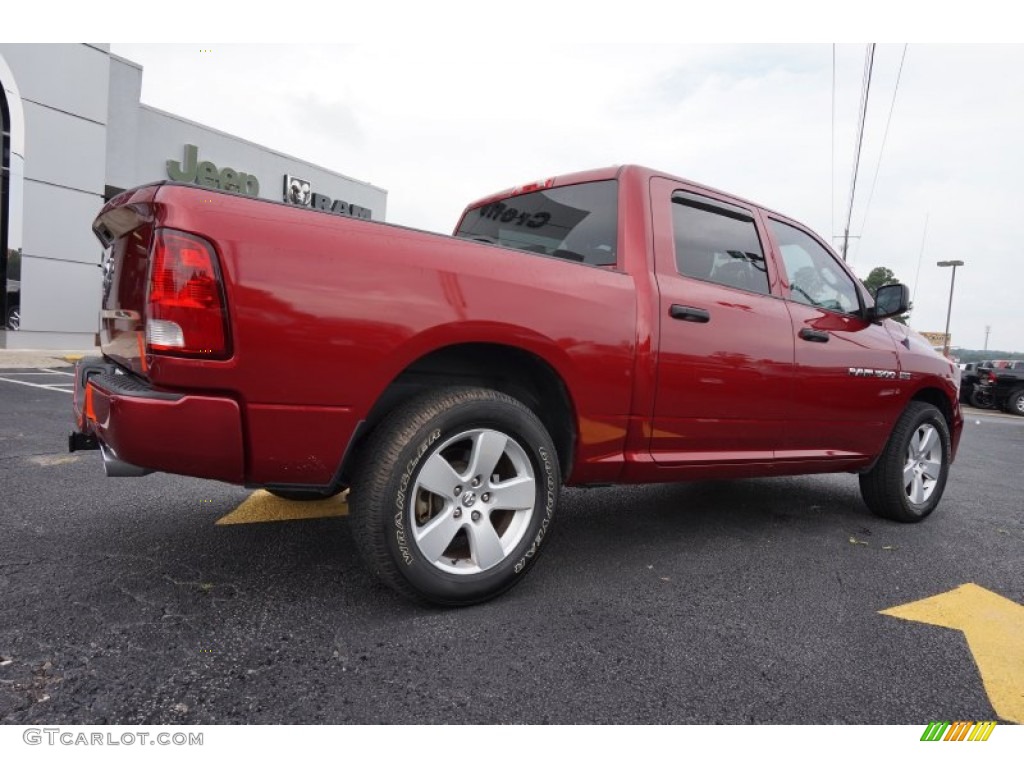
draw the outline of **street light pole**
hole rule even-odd
[[[944,339],[944,347],[943,352],[944,356],[949,357],[950,341],[949,333],[952,303],[955,282],[956,268],[964,265],[963,260],[949,260],[936,262],[939,267],[952,267],[952,272],[948,306]]]

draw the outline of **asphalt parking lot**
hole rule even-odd
[[[566,491],[546,556],[518,588],[490,604],[459,610],[431,610],[409,605],[372,581],[356,556],[341,503],[321,507],[315,518],[295,505],[265,505],[243,488],[160,474],[138,479],[105,479],[97,453],[67,455],[70,369],[0,374],[0,723],[142,724],[281,723],[924,723],[939,719],[1019,721],[1024,714],[1024,419],[969,409],[961,448],[941,507],[925,524],[909,526],[873,519],[860,499],[855,476],[842,475]]]

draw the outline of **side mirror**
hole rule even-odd
[[[903,314],[908,310],[910,302],[910,294],[907,285],[897,283],[882,286],[877,289],[874,307],[869,310],[870,319],[878,320]]]

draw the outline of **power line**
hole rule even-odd
[[[832,93],[831,116],[831,206],[830,210],[831,214],[831,233],[835,233],[835,117],[836,95],[836,43],[832,44]]]
[[[906,55],[908,44],[905,44],[903,50],[895,84],[892,99],[879,154],[878,160],[860,229],[861,238],[863,238],[870,208],[879,174],[887,138],[894,110],[903,67]],[[858,255],[860,250],[860,243],[854,255]]]
[[[855,192],[865,125],[874,55],[875,44],[870,44],[866,52],[864,74],[862,80],[862,87],[857,141],[855,147],[855,152],[850,191],[848,211],[844,234],[842,257],[846,262],[848,246],[849,232],[855,196]]]

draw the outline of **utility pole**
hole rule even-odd
[[[956,268],[964,266],[963,260],[949,260],[947,261],[940,261],[936,264],[941,267],[952,267],[951,284],[944,337],[944,342],[943,355],[949,358],[950,342],[949,332],[952,302],[955,283]]]
[[[851,221],[861,154],[864,128],[866,117],[872,72],[874,55],[876,44],[872,43],[868,45],[865,57],[865,67],[859,112],[858,135],[855,150],[848,209],[843,238],[842,258],[845,263],[847,260],[847,255],[850,225]]]
[[[984,351],[988,350],[989,335],[991,330],[991,325],[986,325],[985,330],[985,338]]]

